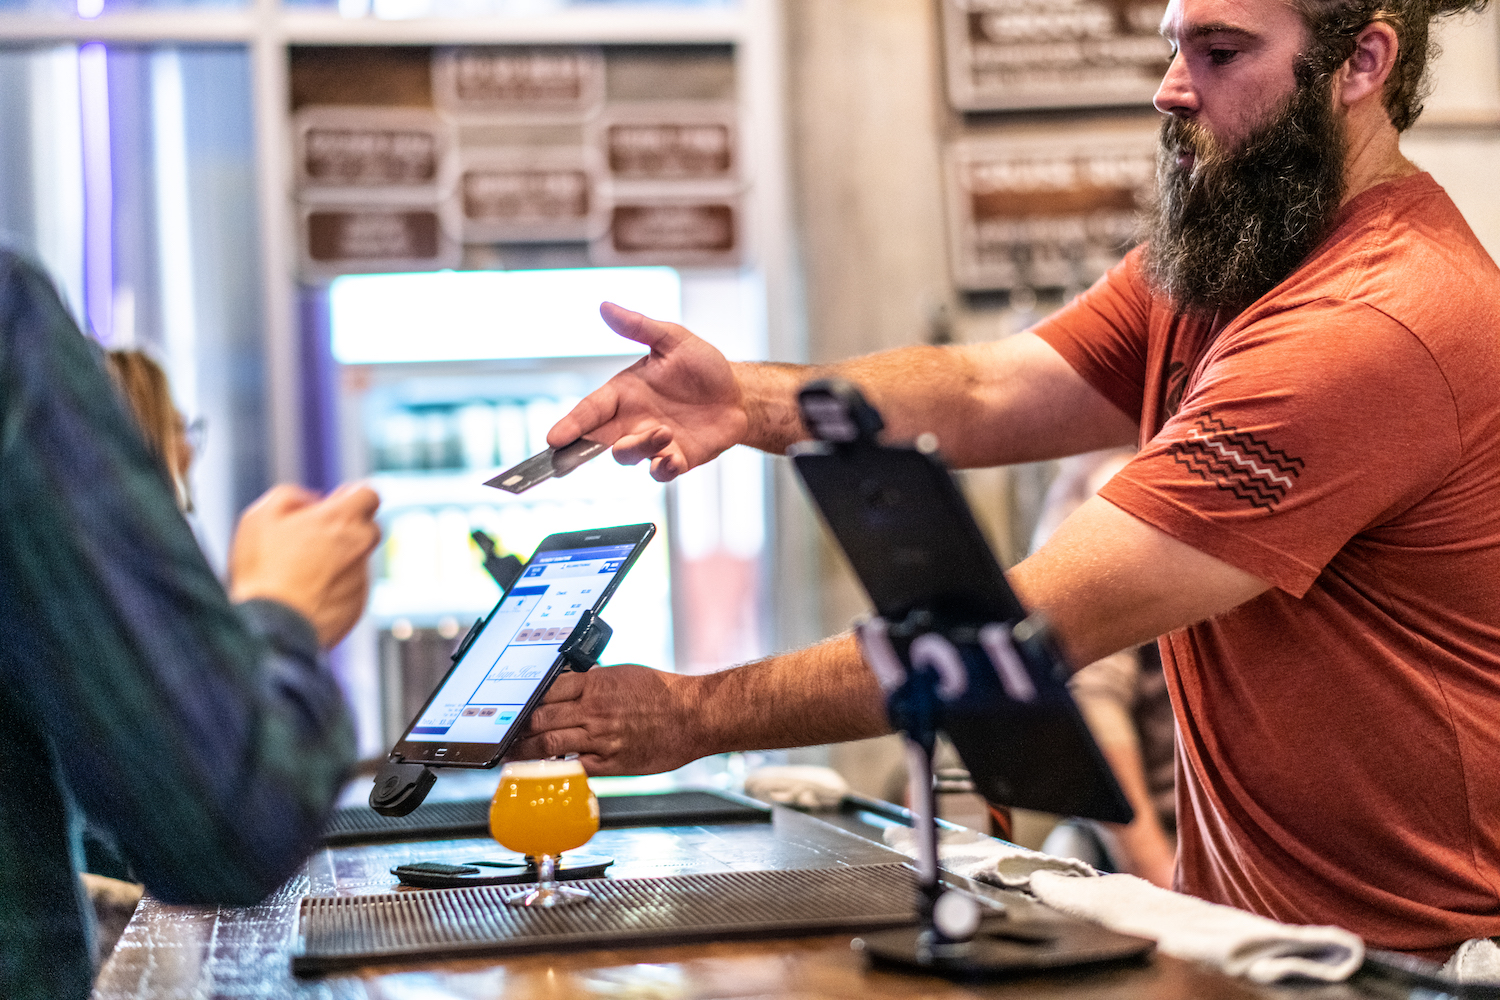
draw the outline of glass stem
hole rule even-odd
[[[555,878],[556,856],[549,854],[537,855],[538,877],[538,889],[545,890],[555,888]]]

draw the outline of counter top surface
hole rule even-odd
[[[145,898],[97,980],[94,1000],[297,998],[301,1000],[735,1000],[782,997],[798,1000],[884,1000],[888,998],[1074,998],[1080,1000],[1243,998],[1298,998],[1302,1000],[1350,1000],[1367,994],[1348,986],[1264,988],[1162,954],[1125,965],[1057,972],[973,985],[873,968],[850,948],[849,934],[645,947],[365,966],[344,974],[299,980],[290,970],[302,897],[396,892],[392,866],[419,861],[463,862],[504,853],[488,838],[375,844],[322,849],[309,859],[301,874],[263,903],[246,909],[169,905]],[[829,822],[778,807],[772,822],[602,829],[585,850],[617,859],[608,874],[614,878],[886,863],[899,858],[876,841],[879,829],[846,815]],[[1025,897],[984,887],[1014,909],[1045,910]]]

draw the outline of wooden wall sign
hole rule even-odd
[[[294,118],[297,185],[301,191],[354,192],[365,198],[374,190],[407,200],[418,195],[434,199],[442,197],[452,181],[453,130],[449,124],[430,111],[405,108],[371,108],[334,106],[303,108]]]
[[[488,118],[547,117],[587,118],[597,112],[604,98],[605,79],[603,50],[591,47],[536,46],[470,47],[437,49],[433,62],[433,97],[437,108],[458,116],[477,116]]]
[[[946,153],[951,267],[955,283],[964,290],[977,291],[1086,287],[1122,258],[1138,239],[1140,215],[1152,194],[1155,172],[1155,132],[1142,129],[1139,135],[1119,134],[964,140],[953,144]]]
[[[503,147],[464,149],[460,154],[458,201],[462,216],[463,237],[466,242],[558,242],[587,240],[598,236],[608,223],[599,191],[599,168],[592,150],[583,147]]]
[[[596,141],[611,181],[635,184],[699,182],[734,182],[738,173],[735,107],[731,104],[710,102],[641,102],[609,105],[594,126]]]
[[[1166,68],[1170,49],[1158,30],[1166,5],[1162,0],[941,0],[949,98],[955,108],[965,111],[1141,105],[1150,103]]]
[[[303,205],[299,217],[302,275],[309,280],[324,280],[345,273],[400,272],[433,270],[457,266],[461,248],[452,235],[453,221],[444,219],[445,207],[419,204],[354,204],[335,202]]]
[[[608,232],[590,246],[590,257],[595,263],[620,265],[651,263],[708,266],[726,265],[738,262],[741,249],[740,205],[737,197],[626,197],[615,197],[610,210]]]

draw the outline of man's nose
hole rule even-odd
[[[1188,115],[1198,111],[1198,99],[1192,84],[1191,76],[1187,68],[1185,55],[1180,51],[1173,56],[1153,101],[1155,108],[1160,112],[1165,114]]]

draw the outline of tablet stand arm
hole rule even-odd
[[[995,623],[979,628],[936,628],[931,614],[918,609],[894,626],[881,617],[861,621],[855,630],[861,652],[882,686],[891,723],[905,736],[917,871],[917,929],[866,935],[860,943],[865,951],[884,962],[952,975],[974,975],[1010,967],[1007,959],[988,960],[986,942],[974,939],[982,916],[979,904],[971,895],[944,888],[940,873],[932,759],[945,703],[958,700],[969,690],[975,663],[990,667],[1006,689],[1025,680],[1017,672],[1016,639],[1046,628],[1039,620],[1027,619],[1012,628]]]
[[[393,753],[387,763],[377,772],[369,798],[370,807],[384,816],[398,817],[407,815],[421,804],[436,781],[436,768],[439,764],[411,762]],[[593,610],[585,610],[569,635],[560,646],[558,651],[568,669],[579,672],[586,671],[595,665],[612,635],[612,629]],[[481,630],[484,619],[478,618],[450,657],[455,664],[464,655]]]

